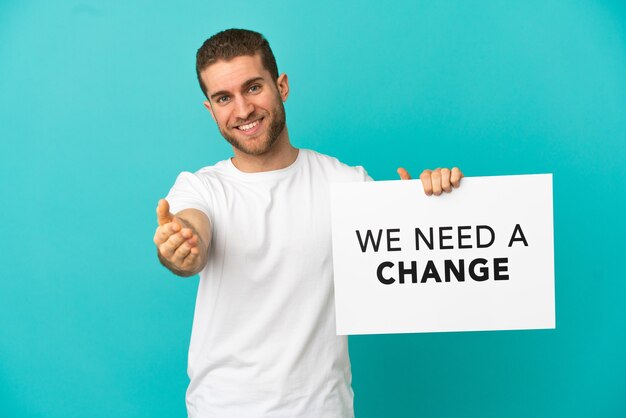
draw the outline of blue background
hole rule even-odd
[[[292,143],[336,156],[348,164],[363,165],[375,179],[396,179],[395,167],[403,165],[415,175],[425,168],[458,165],[469,176],[554,172],[554,205],[557,330],[364,336],[350,337],[357,417],[626,417],[626,313],[624,168],[626,150],[626,5],[616,1],[407,1],[393,2],[335,1],[293,2],[191,1],[182,3],[143,1],[3,1],[0,5],[0,183],[2,221],[0,299],[0,415],[4,417],[185,417],[186,359],[198,278],[175,278],[157,263],[152,239],[157,199],[165,195],[179,171],[197,169],[232,155],[205,108],[194,74],[195,52],[205,38],[227,27],[246,27],[266,34],[278,59],[279,70],[290,75],[291,95],[286,105]]]

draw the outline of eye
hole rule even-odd
[[[254,93],[259,92],[261,90],[261,86],[257,84],[253,84],[255,85],[251,85],[248,90],[249,92]]]
[[[217,98],[216,102],[221,104],[226,103],[229,99],[229,97],[227,96],[221,96]]]

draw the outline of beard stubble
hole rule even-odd
[[[253,156],[263,155],[269,151],[285,128],[286,122],[286,117],[283,101],[278,96],[278,104],[270,113],[268,118],[266,115],[264,123],[269,118],[269,126],[267,130],[266,137],[257,147],[248,146],[246,139],[241,140],[220,127],[220,131],[223,137],[235,148],[243,153]],[[256,116],[252,115],[252,119]]]

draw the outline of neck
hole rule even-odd
[[[291,145],[286,126],[283,131],[270,150],[263,154],[259,155],[250,155],[242,152],[235,148],[233,150],[235,155],[231,160],[234,166],[241,171],[250,173],[272,171],[281,169],[289,166],[294,163],[297,158],[299,150]]]

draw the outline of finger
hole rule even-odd
[[[460,185],[460,181],[464,176],[463,174],[458,167],[454,167],[451,172],[451,176],[450,180],[453,187],[458,188]]]
[[[180,233],[176,233],[178,234],[171,235],[168,240],[163,243],[159,246],[159,250],[163,256],[167,258],[171,258],[175,252],[186,240]]]
[[[187,241],[192,248],[197,247],[198,245],[198,237],[194,235],[190,238],[187,239]]]
[[[194,237],[194,233],[193,233],[192,229],[188,228],[182,228],[181,231],[182,236],[186,239],[190,239],[190,238]]]
[[[171,222],[164,225],[158,227],[155,234],[154,241],[157,246],[162,244],[168,240],[170,236],[180,231],[181,227],[177,222]]]
[[[179,246],[178,246],[171,259],[172,262],[178,266],[182,266],[186,257],[190,254],[191,248],[189,244],[185,241]]]
[[[193,248],[198,246],[199,238],[193,231],[192,229],[188,228],[183,228],[181,231],[181,235],[185,238],[187,242],[191,247],[193,250]]]
[[[170,208],[169,204],[166,199],[160,199],[156,210],[157,214],[157,220],[159,225],[163,225],[172,221],[174,217],[170,212]]]
[[[431,175],[432,171],[430,170],[425,170],[420,174],[420,179],[422,183],[424,191],[424,193],[428,196],[432,195],[433,191],[431,179]]]
[[[404,180],[410,180],[411,178],[410,174],[407,171],[407,170],[401,167],[397,169],[397,172],[401,179]]]
[[[157,227],[155,232],[154,239],[155,244],[158,246],[162,244],[168,240],[170,236],[178,231],[179,227],[178,223],[168,223]]]
[[[441,176],[441,171],[440,169],[436,169],[431,173],[432,193],[437,196],[438,196],[442,193]]]
[[[191,248],[190,252],[189,253],[182,261],[182,265],[184,269],[187,269],[194,264],[198,256],[198,252],[197,248]]]
[[[442,168],[440,172],[441,174],[441,185],[442,189],[446,192],[450,192],[452,191],[451,182],[450,184],[451,171],[447,168]]]

